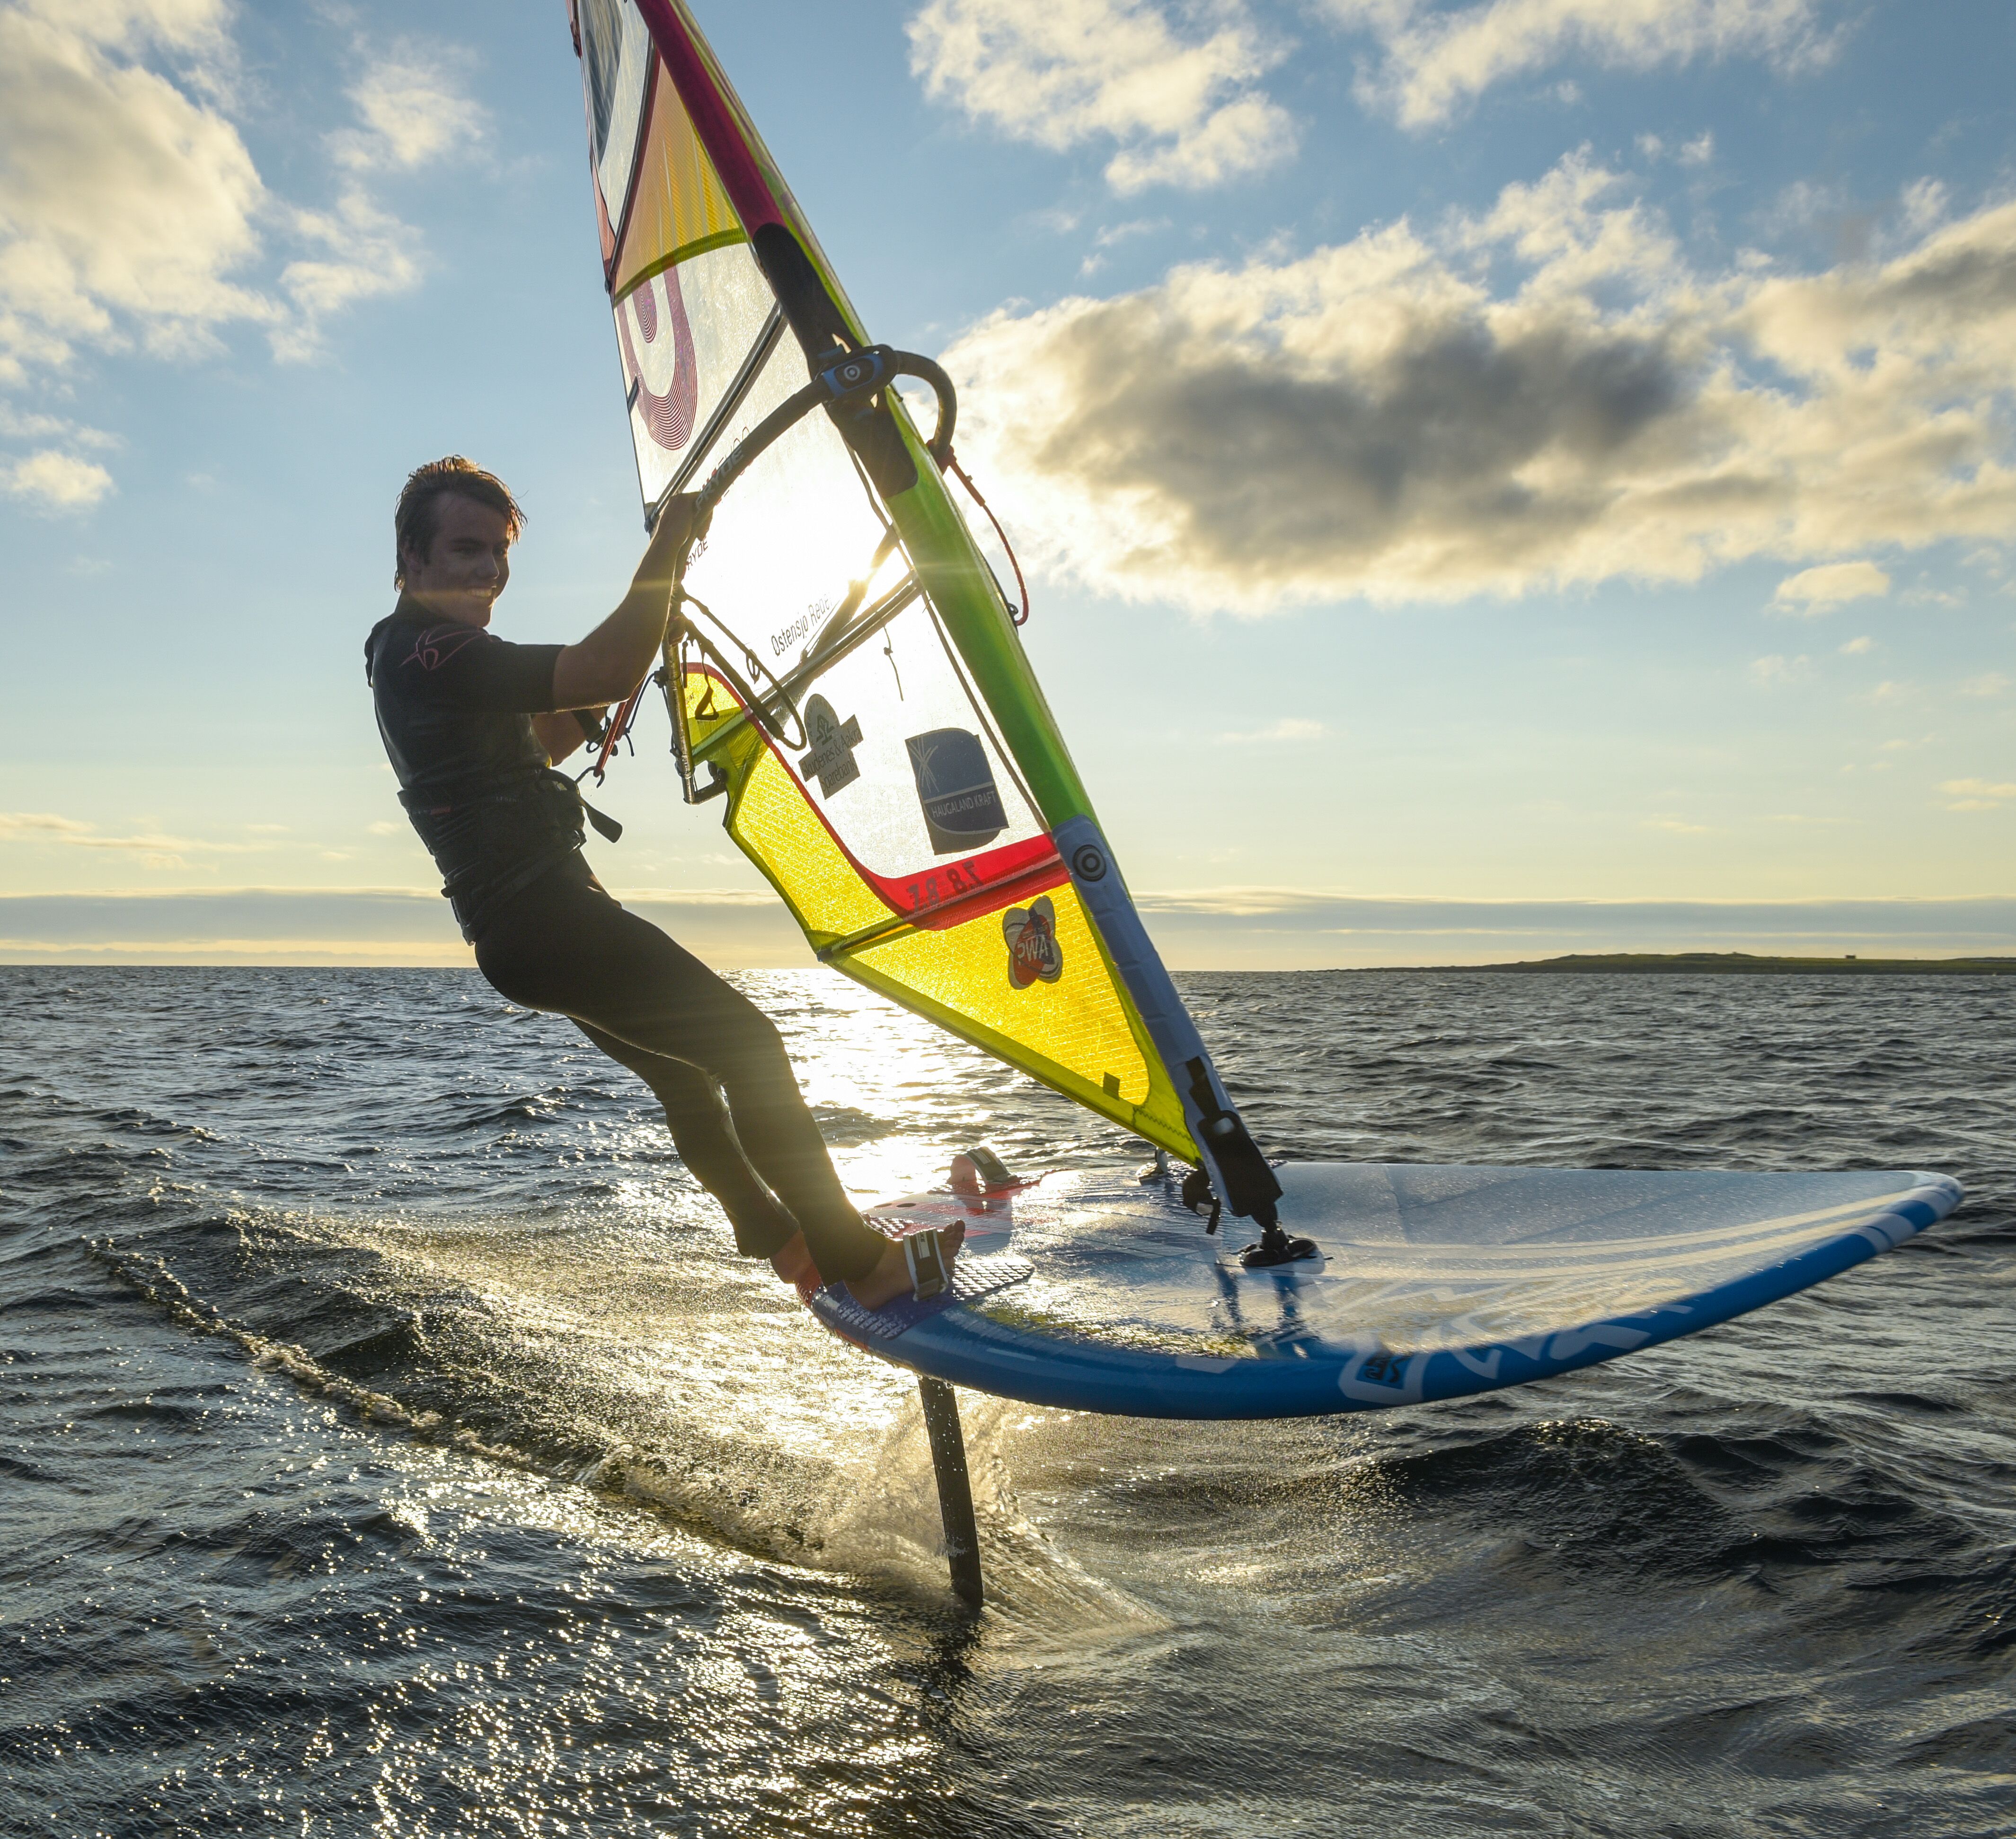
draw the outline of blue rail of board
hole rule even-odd
[[[1592,1171],[1308,1163],[1282,1166],[1283,1225],[1316,1238],[1326,1254],[1317,1262],[1248,1272],[1237,1263],[1238,1237],[1208,1237],[1168,1184],[1062,1174],[993,1199],[913,1195],[883,1212],[919,1226],[963,1220],[969,1234],[953,1294],[868,1312],[835,1287],[812,1305],[824,1325],[870,1352],[954,1384],[1039,1405],[1145,1416],[1225,1419],[1316,1415],[1435,1402],[1554,1376],[1701,1330],[1809,1287],[1901,1243],[1953,1211],[1962,1192],[1949,1177],[1928,1173]]]

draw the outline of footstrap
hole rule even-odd
[[[941,1294],[949,1285],[949,1276],[938,1232],[932,1231],[908,1234],[901,1241],[914,1296],[918,1301],[926,1301]]]

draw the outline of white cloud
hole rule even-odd
[[[1966,679],[1960,685],[1960,693],[1973,698],[1994,699],[2006,694],[2011,680],[2003,672],[1990,671]]]
[[[42,449],[19,461],[0,462],[0,485],[9,496],[21,498],[42,509],[63,512],[88,509],[114,489],[112,475],[102,466],[54,449]]]
[[[1093,250],[1081,261],[1080,275],[1089,275],[1105,265],[1107,254],[1113,248],[1129,239],[1158,232],[1169,228],[1168,218],[1138,220],[1102,228],[1094,237]]]
[[[111,475],[104,466],[72,452],[45,446],[21,459],[0,455],[0,491],[45,512],[74,512],[88,509],[114,489]],[[121,445],[117,436],[44,412],[23,412],[0,401],[0,439],[34,442],[59,438],[70,448],[103,452]]]
[[[1471,4],[1442,7],[1427,0],[1324,0],[1325,9],[1341,25],[1373,37],[1381,56],[1360,77],[1360,98],[1412,128],[1424,128],[1445,122],[1493,85],[1537,73],[1575,56],[1611,68],[1640,70],[1708,58],[1753,56],[1786,68],[1824,58],[1831,48],[1818,29],[1816,0],[1472,0]]]
[[[145,866],[155,868],[187,867],[181,851],[194,846],[181,839],[154,834],[122,837],[100,836],[93,826],[49,813],[0,813],[0,843],[16,843],[135,852]]]
[[[1643,819],[1643,827],[1678,835],[1705,835],[1712,833],[1712,827],[1670,817]]]
[[[117,437],[106,431],[74,423],[67,419],[41,412],[21,412],[0,401],[0,438],[31,440],[62,437],[74,445],[99,449],[113,448],[122,444]]]
[[[365,300],[405,291],[418,283],[423,271],[419,232],[378,205],[365,182],[373,175],[412,171],[428,164],[466,157],[486,139],[488,116],[459,87],[437,55],[404,43],[393,54],[373,63],[347,92],[361,124],[329,134],[326,142],[333,161],[351,175],[331,209],[295,211],[290,225],[297,238],[317,247],[318,254],[291,261],[281,271],[279,283],[299,310],[293,321],[274,335],[275,353],[284,360],[310,358],[321,349],[323,322]]]
[[[1950,799],[1947,809],[1962,812],[1996,810],[2000,808],[2006,801],[2016,799],[2016,783],[1989,782],[1977,778],[1964,778],[1941,783],[1939,790]]]
[[[138,59],[148,51],[213,62],[224,16],[223,0],[108,0],[70,9],[47,0],[0,5],[0,382],[19,383],[30,366],[62,364],[80,340],[117,347],[136,338],[150,350],[173,354],[202,347],[224,322],[271,318],[272,304],[232,278],[256,254],[265,190],[236,129],[215,108]]]
[[[320,350],[324,321],[362,301],[404,290],[416,283],[421,272],[417,232],[380,208],[361,188],[350,188],[332,211],[298,211],[294,219],[297,234],[323,247],[322,256],[291,262],[281,272],[280,283],[300,309],[295,318],[273,334],[274,352],[283,361],[310,358]]]
[[[481,142],[487,131],[487,114],[462,92],[436,55],[411,45],[402,45],[392,55],[375,63],[347,93],[359,117],[360,128],[341,131],[330,137],[330,148],[339,164],[354,171],[411,171],[434,160],[465,155]]]
[[[1799,680],[1809,674],[1810,668],[1809,658],[1802,654],[1791,658],[1778,653],[1758,658],[1748,667],[1748,675],[1751,682],[1764,687]]]
[[[186,867],[183,853],[232,854],[256,852],[270,845],[197,840],[150,832],[128,835],[104,835],[94,825],[48,812],[0,812],[0,842],[137,853],[145,865],[152,867]]]
[[[385,213],[364,188],[366,178],[451,157],[482,133],[481,111],[409,49],[371,67],[349,93],[361,124],[330,136],[329,154],[348,177],[332,208],[304,211],[268,190],[228,110],[235,70],[227,0],[0,0],[0,385],[67,365],[81,346],[180,358],[214,351],[223,331],[238,323],[265,327],[279,355],[298,358],[315,349],[322,318],[361,298],[411,286],[419,273],[411,231]],[[272,275],[272,262],[290,241],[313,250]]]
[[[86,836],[92,830],[90,825],[52,813],[0,812],[0,837],[38,840]]]
[[[1784,186],[1769,205],[1759,211],[1753,221],[1758,229],[1769,237],[1787,238],[1829,232],[1838,243],[1856,242],[1861,239],[1851,232],[1851,225],[1859,214],[1845,188],[1800,178]]]
[[[1901,197],[1902,218],[1907,229],[1921,234],[1930,229],[1946,216],[1949,203],[1949,189],[1943,182],[1925,177],[1905,187]]]
[[[484,142],[488,131],[488,114],[462,91],[440,56],[408,43],[371,65],[347,93],[361,124],[329,135],[326,145],[335,163],[351,175],[330,209],[293,211],[290,225],[296,238],[315,247],[318,254],[290,262],[281,272],[279,282],[298,311],[272,337],[275,354],[284,360],[309,359],[320,351],[324,322],[365,300],[405,291],[418,283],[423,271],[418,231],[380,206],[365,182],[373,175],[415,171],[428,164],[466,157]]]
[[[1179,31],[1155,0],[930,0],[909,23],[913,67],[929,95],[1014,138],[1058,150],[1098,141],[1117,146],[1105,173],[1114,190],[1130,193],[1159,183],[1201,189],[1262,171],[1292,153],[1297,139],[1293,120],[1256,86],[1284,53],[1250,23],[1234,0],[1219,0],[1189,32]]]
[[[946,355],[970,408],[961,444],[998,479],[1023,528],[1041,532],[1048,567],[1119,597],[1250,611],[1329,599],[1453,599],[1621,579],[1684,581],[1751,556],[1829,565],[1883,545],[1915,548],[1948,538],[2001,540],[2016,521],[2016,458],[2007,395],[2016,358],[2016,203],[1941,225],[1890,261],[1786,273],[1747,258],[1721,272],[1696,272],[1660,219],[1582,153],[1532,185],[1508,185],[1492,211],[1422,232],[1405,220],[1303,257],[1182,267],[1139,292],[998,312],[958,340]]]
[[[1873,651],[1876,643],[1871,636],[1860,635],[1848,640],[1838,648],[1841,654],[1848,656],[1865,655]]]
[[[1888,592],[1892,578],[1879,567],[1866,560],[1824,564],[1804,570],[1781,581],[1773,594],[1773,605],[1780,610],[1805,617],[1819,617],[1856,599],[1881,596]]]

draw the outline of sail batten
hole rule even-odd
[[[902,402],[891,388],[823,412],[787,408],[822,364],[867,345],[866,331],[682,0],[573,0],[589,106],[592,169],[625,394],[646,516],[701,476],[731,479],[682,583],[704,612],[708,639],[683,638],[668,653],[667,698],[682,761],[718,774],[724,827],[790,910],[817,958],[1153,1143],[1219,1175],[1223,1144],[1200,1142],[1200,1131],[1237,1120],[1133,909],[994,578]]]

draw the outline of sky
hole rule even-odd
[[[874,336],[941,356],[961,386],[960,452],[1012,531],[1035,589],[1026,644],[1150,928],[1179,968],[1460,963],[1611,948],[2016,954],[2016,10],[2002,0],[693,0],[706,30]],[[315,4],[297,0],[0,0],[0,621],[12,695],[0,744],[0,961],[459,963],[468,959],[393,793],[362,677],[362,635],[391,604],[391,505],[412,465],[460,451],[505,476],[531,513],[495,629],[527,641],[578,638],[622,596],[643,531],[590,204],[579,78],[561,0]],[[805,964],[806,948],[706,808],[681,804],[656,711],[599,800],[628,827],[590,854],[610,887],[720,966]]]

